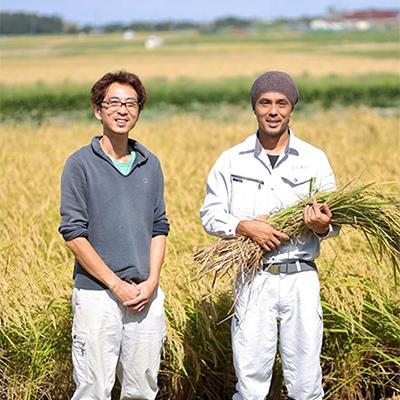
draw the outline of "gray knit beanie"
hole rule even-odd
[[[268,71],[258,77],[254,82],[252,86],[250,94],[253,110],[257,101],[261,94],[267,92],[276,92],[283,93],[287,97],[294,107],[297,102],[299,97],[299,93],[295,83],[291,77],[287,73],[279,71]]]

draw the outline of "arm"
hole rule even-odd
[[[244,236],[249,237],[255,242],[261,246],[266,252],[276,249],[280,247],[281,241],[289,240],[289,236],[273,228],[272,226],[265,222],[268,216],[261,216],[254,220],[244,220],[239,222],[236,229],[236,234],[240,236]]]
[[[289,240],[288,236],[276,230],[265,222],[268,216],[261,216],[254,220],[242,220],[229,213],[230,207],[231,186],[229,161],[225,152],[217,161],[211,170],[208,177],[206,197],[200,213],[203,225],[207,232],[214,235],[227,237],[244,236],[249,237],[261,246],[264,250],[269,251],[278,248],[282,240]]]
[[[325,239],[331,237],[337,236],[340,230],[340,227],[336,225],[331,225],[332,214],[327,203],[321,204],[316,202],[315,198],[312,198],[312,204],[305,207],[303,215],[304,215],[304,221],[307,227],[314,232],[315,235],[320,239]],[[336,189],[336,184],[334,174],[326,155],[323,152],[320,161],[319,159],[318,172],[316,179],[316,189],[319,191],[332,191]]]
[[[111,290],[121,303],[123,303],[138,296],[140,291],[137,285],[133,283],[131,284],[120,279],[105,263],[85,237],[77,237],[77,238],[67,241],[66,242],[67,247],[72,251],[80,265],[91,275],[105,285]]]
[[[152,239],[150,243],[149,270],[149,275],[147,280],[137,285],[140,292],[139,296],[128,301],[124,302],[124,306],[134,312],[141,312],[151,300],[153,294],[157,288],[159,283],[160,273],[165,254],[166,246],[166,238],[169,232],[169,223],[166,215],[164,197],[164,180],[161,168],[159,166],[159,175],[157,188],[154,199],[153,227],[152,230]]]
[[[140,313],[146,306],[149,303],[154,292],[157,288],[159,283],[160,273],[164,258],[166,247],[166,235],[159,235],[152,238],[150,248],[150,259],[149,276],[147,280],[137,285],[140,292],[139,296],[133,299],[124,302],[123,305],[132,311]]]
[[[95,250],[88,240],[88,228],[89,220],[87,206],[87,183],[84,171],[80,163],[71,157],[66,163],[62,176],[61,183],[61,204],[60,211],[62,219],[59,229],[67,245],[71,250],[79,263],[87,272],[111,289],[119,300],[122,302],[137,296],[138,292],[136,286],[123,281],[107,266]]]
[[[203,226],[207,233],[217,236],[230,237],[235,237],[236,233],[236,228],[241,220],[229,213],[230,183],[230,175],[229,162],[225,152],[218,159],[208,175],[205,200],[200,211],[200,215]]]

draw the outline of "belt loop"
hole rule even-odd
[[[301,270],[301,266],[299,260],[296,260],[296,267],[298,272],[302,271]]]

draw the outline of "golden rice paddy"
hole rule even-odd
[[[37,328],[37,313],[46,314],[58,301],[68,305],[72,284],[72,258],[58,233],[59,181],[65,159],[74,151],[89,142],[92,136],[101,133],[101,126],[95,122],[65,114],[38,123],[33,120],[4,122],[0,134],[0,339],[0,396],[14,400],[39,398],[44,393],[62,399],[71,391],[72,382],[66,378],[69,368],[69,330],[61,331],[64,347],[48,361],[40,363],[31,357],[40,359],[40,353],[30,353],[30,343],[42,343],[50,338]],[[210,287],[207,281],[196,281],[197,266],[192,261],[193,253],[214,239],[203,233],[198,214],[204,195],[207,173],[220,153],[253,132],[256,126],[250,107],[226,106],[200,113],[153,109],[145,110],[132,135],[160,157],[165,175],[167,210],[171,225],[166,261],[162,271],[161,284],[166,293],[166,309],[169,327],[161,375],[162,389],[170,394],[169,400],[205,400],[204,391],[221,389],[212,399],[223,400],[233,392],[233,379],[229,345],[229,321],[217,325],[231,305],[230,284],[218,288],[214,298],[217,318],[209,299]],[[383,57],[367,56],[361,52],[380,50],[375,45],[351,44],[347,48],[334,44],[279,42],[277,36],[266,42],[237,43],[199,42],[194,34],[187,37],[188,43],[178,44],[175,35],[165,36],[165,47],[149,51],[143,49],[144,35],[137,35],[133,42],[122,43],[120,36],[7,38],[1,42],[1,69],[0,84],[28,84],[39,81],[50,83],[94,81],[105,72],[122,68],[133,71],[146,80],[154,77],[212,79],[241,76],[252,77],[267,69],[280,69],[296,75],[324,76],[334,74],[346,76],[373,73],[393,73],[400,70],[400,60],[394,56]],[[383,349],[377,339],[400,329],[399,317],[385,310],[400,308],[400,292],[394,286],[390,262],[372,255],[364,238],[349,231],[343,231],[339,237],[324,242],[319,262],[322,294],[326,307],[331,307],[328,317],[337,316],[336,331],[326,332],[324,357],[334,353],[336,358],[323,358],[326,383],[341,388],[327,393],[327,398],[336,400],[364,400],[365,373],[370,369],[373,373],[385,370],[385,365],[364,364]],[[336,107],[328,111],[313,106],[294,113],[291,124],[297,135],[326,151],[339,184],[358,177],[361,182],[394,181],[387,189],[399,193],[400,122],[397,112],[377,110],[365,107]],[[365,333],[362,329],[366,304],[372,304],[380,310],[382,327],[377,324],[376,331]],[[59,320],[50,312],[50,319],[57,333]],[[389,349],[389,354],[399,365],[399,354]],[[398,49],[398,43],[388,43],[385,50]],[[17,346],[12,340],[14,331],[21,340]],[[63,318],[69,319],[69,308],[64,308]],[[355,51],[341,54],[340,49]],[[18,354],[27,358],[19,361]]]

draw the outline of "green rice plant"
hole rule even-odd
[[[360,76],[349,78],[334,76],[319,79],[302,76],[296,78],[301,95],[302,101],[298,108],[303,104],[319,102],[327,109],[335,104],[347,105],[363,104],[378,107],[393,107],[400,104],[400,79],[398,75],[383,74],[379,75]],[[85,111],[87,115],[91,115],[89,92],[91,84],[74,84],[67,82],[54,85],[39,83],[32,85],[12,86],[0,85],[0,118],[20,119],[28,117],[35,119],[40,119],[49,114],[53,115],[60,112]],[[161,79],[154,79],[146,82],[146,86],[149,96],[146,106],[154,108],[164,104],[175,106],[185,110],[192,109],[198,105],[233,104],[248,104],[249,98],[249,90],[252,80],[247,77],[240,77],[222,80],[204,80],[182,79],[171,80]]]
[[[349,226],[362,232],[365,236],[373,252],[376,252],[375,248],[392,260],[395,278],[399,268],[398,261],[400,257],[400,200],[395,194],[387,194],[371,189],[374,184],[369,184],[358,186],[347,184],[333,191],[319,192],[314,195],[318,203],[327,203],[332,213],[332,225]],[[222,238],[195,254],[195,260],[202,266],[200,276],[210,273],[214,274],[214,283],[223,275],[249,271],[254,275],[262,263],[265,252],[259,245],[246,236],[230,239]],[[303,213],[305,206],[311,202],[311,196],[307,196],[295,204],[270,216],[266,222],[275,228],[291,237],[299,236],[308,229],[304,222]]]

